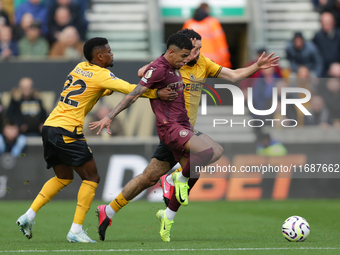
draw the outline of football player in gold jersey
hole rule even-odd
[[[53,168],[55,176],[46,182],[28,210],[17,221],[21,231],[28,239],[32,238],[32,229],[36,213],[58,193],[63,188],[72,182],[74,178],[74,171],[81,177],[82,183],[79,189],[76,209],[73,222],[70,230],[66,237],[69,242],[96,242],[89,237],[82,227],[86,214],[90,207],[94,197],[100,178],[91,150],[88,146],[82,131],[85,117],[90,111],[99,99],[103,96],[109,95],[116,91],[127,94],[131,92],[136,86],[129,83],[118,78],[106,68],[113,66],[113,54],[106,38],[97,38],[89,39],[84,45],[84,54],[88,62],[81,62],[70,72],[65,83],[57,105],[51,113],[45,122],[42,131],[42,135],[44,150],[44,157],[47,164],[47,168]],[[163,100],[173,100],[176,96],[177,92],[170,92],[171,88],[164,90],[148,90],[143,96],[153,99],[159,97]]]
[[[277,65],[279,57],[273,57],[274,53],[267,56],[263,53],[256,63],[248,67],[232,70],[217,64],[200,54],[201,42],[201,36],[193,30],[187,29],[177,32],[187,35],[192,41],[194,48],[191,52],[191,60],[184,66],[180,70],[185,86],[184,92],[185,104],[190,121],[193,127],[196,121],[197,113],[201,96],[201,90],[199,86],[205,81],[207,77],[216,77],[235,82],[235,81],[246,78],[261,69],[266,69]],[[161,142],[155,152],[149,164],[142,174],[137,176],[127,183],[120,194],[108,205],[100,205],[97,209],[97,215],[99,218],[99,223],[98,230],[101,240],[104,240],[107,227],[111,224],[111,218],[132,199],[146,189],[156,184],[160,177],[161,179],[165,201],[168,206],[174,188],[169,184],[167,180],[171,181],[171,175],[167,178],[166,174],[176,163],[170,147],[167,146]],[[166,216],[159,218],[161,222],[161,230],[160,233],[163,241],[170,241],[170,230],[172,223],[180,204],[172,205],[162,212],[156,214]],[[208,136],[196,130],[198,136],[212,147],[214,152],[213,156],[209,163],[210,164],[219,159],[223,153],[223,148]],[[138,76],[142,77],[148,65],[146,65],[138,71]],[[190,190],[198,179],[193,179],[188,182]],[[168,226],[165,231],[162,226]],[[165,190],[167,186],[169,189]]]

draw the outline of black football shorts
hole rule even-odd
[[[77,134],[75,129],[75,132],[71,132],[65,129],[58,127],[43,126],[42,132],[42,136],[44,151],[44,157],[47,164],[48,169],[56,165],[64,164],[70,166],[79,166],[85,163],[93,158],[92,150],[89,148],[85,138],[83,134]]]

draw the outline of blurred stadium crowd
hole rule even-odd
[[[272,88],[277,87],[280,94],[280,88],[290,86],[302,87],[308,89],[312,94],[311,100],[303,105],[313,114],[309,116],[305,116],[293,106],[289,110],[285,118],[298,120],[299,126],[319,126],[324,129],[331,128],[340,128],[340,0],[311,0],[315,8],[315,12],[320,13],[320,30],[316,32],[312,40],[305,40],[304,31],[296,31],[291,40],[286,45],[286,56],[279,56],[289,59],[290,68],[272,68],[258,72],[251,77],[239,83],[240,88],[246,93],[247,88],[253,87],[254,107],[259,110],[269,109],[272,102]],[[82,46],[86,38],[88,24],[85,13],[91,4],[90,0],[0,0],[0,61],[5,61],[13,56],[27,60],[52,58],[79,61],[83,60]],[[34,81],[29,77],[22,77],[17,87],[13,89],[9,105],[5,111],[0,102],[0,153],[11,151],[15,147],[20,135],[33,136],[39,136],[42,125],[49,112],[44,109],[39,93],[34,90]],[[199,26],[211,14],[199,6],[195,13],[200,14],[195,26]],[[109,110],[104,104],[93,117],[100,118]],[[119,135],[125,134],[119,122],[115,133]],[[271,117],[277,119],[281,118],[279,106],[277,110]],[[258,55],[266,50],[265,45],[257,50]],[[257,58],[250,61],[249,65],[255,62]]]
[[[83,42],[86,38],[87,25],[88,23],[85,17],[85,10],[87,9],[89,1],[85,0],[17,0],[13,1],[3,0],[0,3],[0,56],[2,60],[14,56],[29,59],[45,58],[48,56],[51,58],[63,58],[79,60],[82,59],[82,46]]]
[[[316,32],[311,40],[306,40],[304,36],[304,31],[295,31],[290,41],[286,42],[285,51],[287,56],[279,56],[287,59],[289,63],[289,68],[282,68],[278,67],[259,71],[248,79],[241,81],[239,85],[246,97],[246,90],[249,86],[253,88],[253,100],[255,108],[261,110],[270,109],[272,102],[272,88],[278,88],[278,96],[279,100],[278,105],[280,105],[280,93],[282,87],[301,87],[306,89],[311,92],[312,96],[310,101],[304,104],[312,115],[306,116],[297,108],[293,106],[287,109],[287,117],[280,114],[280,107],[270,116],[253,116],[257,118],[292,119],[297,120],[299,126],[319,126],[323,129],[334,128],[340,129],[340,30],[340,0],[313,0],[314,10],[320,14],[320,30]],[[264,44],[263,47],[257,50],[257,57],[259,57],[266,49]],[[306,95],[291,95],[292,98],[300,96],[303,98]],[[257,58],[249,62],[249,65],[255,62]]]

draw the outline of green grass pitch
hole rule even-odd
[[[95,215],[95,208],[103,202],[97,200],[93,202],[84,223],[84,229],[88,229],[88,235],[99,242],[92,244],[67,243],[66,237],[72,222],[76,201],[69,201],[53,200],[40,210],[36,217],[33,232],[33,238],[29,240],[19,232],[19,228],[15,223],[18,217],[28,209],[31,201],[1,201],[0,220],[0,254],[112,254],[238,254],[274,254],[340,254],[340,224],[339,220],[340,208],[340,200],[323,200],[297,200],[275,201],[270,200],[233,202],[226,201],[206,202],[190,202],[189,206],[180,208],[171,231],[171,243],[164,243],[159,237],[159,223],[155,216],[158,209],[164,208],[164,204],[144,201],[132,202],[114,216],[112,226],[108,228],[105,242],[100,241],[97,232],[97,219]],[[281,227],[285,219],[293,215],[298,215],[307,219],[311,228],[311,234],[305,242],[297,243],[291,243],[285,240],[281,233]]]

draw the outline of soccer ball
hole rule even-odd
[[[282,233],[283,235],[288,241],[293,242],[301,242],[305,240],[309,236],[310,232],[310,228],[308,223],[303,217],[297,216],[292,216],[287,219],[284,222],[282,226]]]

